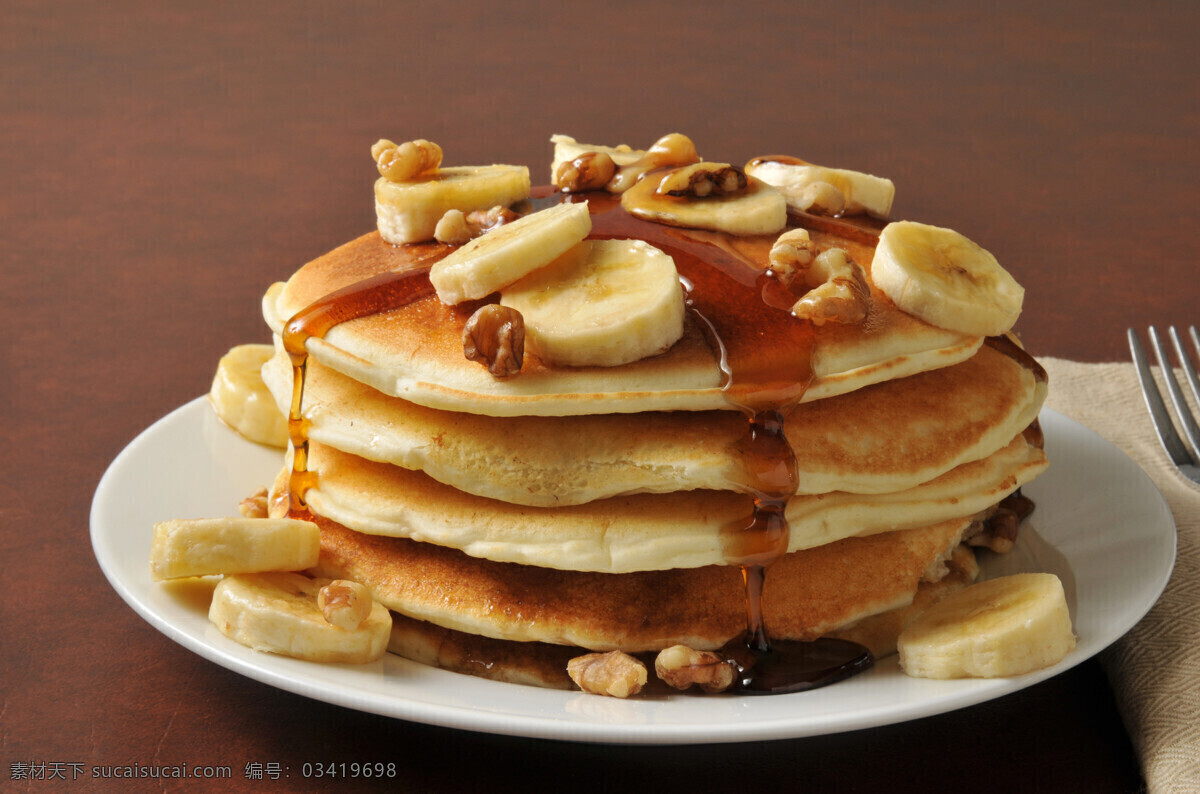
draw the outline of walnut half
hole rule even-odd
[[[318,606],[328,623],[348,631],[356,630],[370,614],[374,603],[373,598],[363,585],[349,580],[333,580],[319,589],[318,596]]]
[[[568,663],[568,673],[572,680],[585,692],[622,698],[638,694],[648,681],[648,674],[645,665],[635,658],[620,651],[611,651],[607,653],[593,653],[571,659]]]
[[[480,308],[468,319],[463,332],[464,355],[469,360],[484,364],[493,376],[506,377],[518,374],[523,364],[525,329],[523,317],[516,309],[498,304],[487,304]]]
[[[792,307],[792,313],[799,318],[811,320],[816,325],[832,322],[848,324],[860,324],[868,314],[870,290],[863,269],[841,248],[831,248],[818,253],[806,230],[796,229],[785,233],[778,238],[770,253],[771,269],[794,294],[805,291]]]
[[[455,245],[462,245],[477,237],[500,226],[518,219],[519,215],[509,208],[498,205],[486,210],[477,210],[464,214],[461,210],[455,209],[447,210],[435,227],[434,237],[438,242]]]
[[[669,685],[677,689],[684,690],[695,684],[708,693],[715,693],[724,691],[732,685],[735,675],[734,665],[716,653],[709,651],[698,651],[684,645],[674,645],[661,651],[655,659],[655,670],[659,678]]]
[[[443,153],[440,147],[435,143],[422,139],[397,144],[387,139],[380,139],[371,148],[371,153],[381,176],[391,182],[402,182],[411,181],[428,174],[436,173],[442,161]]]
[[[611,156],[604,152],[584,152],[572,160],[566,161],[559,165],[554,176],[554,183],[562,192],[575,193],[602,189],[613,177],[617,168]]]

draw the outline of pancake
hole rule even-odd
[[[392,632],[388,647],[390,652],[417,662],[455,672],[511,683],[570,690],[577,688],[566,673],[568,660],[584,652],[575,647],[536,642],[519,642],[464,633],[394,613]],[[925,609],[974,581],[978,574],[978,565],[971,550],[960,544],[949,559],[947,574],[935,581],[921,581],[910,604],[867,617],[825,635],[856,642],[868,648],[876,659],[895,653],[896,640],[903,628]],[[673,692],[653,678],[648,684],[648,691]],[[653,653],[642,653],[639,658],[649,668],[653,668]]]
[[[368,459],[413,469],[464,492],[516,504],[544,507],[575,505],[620,495],[695,490],[739,490],[736,446],[747,430],[743,416],[729,411],[661,412],[563,417],[494,417],[433,409],[383,394],[315,362],[307,374],[304,412],[311,440]],[[959,364],[867,387],[839,397],[803,404],[785,412],[787,437],[797,456],[799,493],[892,493],[912,488],[967,462],[987,457],[1005,446],[1036,417],[1046,394],[1046,384],[1031,368],[987,344],[976,355]],[[281,411],[289,410],[293,371],[281,349],[262,371]]]
[[[741,635],[746,627],[743,585],[738,568],[723,565],[623,574],[586,573],[487,561],[428,543],[366,535],[317,516],[323,542],[315,575],[361,581],[388,609],[406,616],[469,634],[521,642],[540,642],[599,650],[648,651],[680,643],[699,649],[714,649]],[[958,519],[926,527],[844,540],[782,556],[770,569],[763,596],[764,617],[774,639],[810,640],[873,615],[910,605],[921,580],[941,578],[971,519]]]
[[[462,355],[462,327],[477,304],[446,306],[431,293],[400,308],[337,324],[325,336],[308,339],[308,352],[317,361],[383,393],[429,407],[494,416],[538,415],[555,416],[678,410],[730,410],[717,357],[693,315],[686,317],[684,337],[665,353],[618,367],[554,367],[528,352],[520,377],[499,380]],[[878,383],[957,363],[975,354],[983,339],[937,328],[900,311],[884,294],[872,287],[868,319],[857,325],[826,324],[818,329],[812,367],[815,376],[803,400],[819,400]],[[436,242],[392,247],[373,231],[303,266],[285,283],[272,285],[262,300],[264,317],[277,337],[295,313],[337,290],[381,274],[413,270],[442,258],[453,248]],[[735,256],[723,253],[711,233],[661,227],[651,222],[638,226],[659,246],[704,246],[707,255]],[[843,246],[868,273],[873,247],[868,237],[849,225],[845,234],[812,229],[812,236],[821,246]],[[749,261],[764,269],[773,238],[740,238],[732,242],[739,265]]]
[[[310,446],[310,470],[317,472],[318,485],[306,493],[311,511],[365,534],[400,537],[457,549],[469,555],[496,561],[568,570],[620,573],[674,568],[692,568],[725,563],[722,535],[744,526],[750,513],[750,497],[729,491],[689,491],[616,497],[563,508],[533,508],[466,494],[418,472],[366,460],[315,443]],[[790,528],[788,552],[811,548],[850,537],[911,528],[976,513],[990,507],[1044,470],[1047,464],[1043,451],[1020,435],[990,457],[961,465],[930,481],[898,493],[872,494],[835,493],[792,497],[785,510]],[[276,483],[277,492],[283,489],[289,469],[285,468]]]

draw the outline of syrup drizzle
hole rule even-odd
[[[323,338],[334,326],[352,320],[394,310],[433,293],[433,287],[428,278],[429,264],[409,270],[386,273],[344,287],[312,303],[289,320],[284,329],[283,344],[293,368],[293,386],[288,418],[289,437],[293,448],[293,461],[288,488],[290,497],[289,518],[312,518],[305,499],[308,489],[315,485],[315,474],[308,470],[309,443],[307,422],[302,411],[309,353],[306,345],[311,338]]]
[[[726,400],[747,415],[747,432],[733,448],[738,464],[729,475],[734,486],[749,497],[748,521],[724,527],[720,536],[726,564],[739,566],[745,590],[747,625],[744,637],[723,649],[740,671],[734,686],[745,693],[768,694],[801,691],[833,683],[870,667],[874,658],[863,645],[824,637],[812,642],[771,641],[762,608],[767,569],[788,551],[790,530],[786,515],[787,502],[799,487],[796,457],[785,433],[785,412],[802,399],[815,376],[811,367],[816,334],[811,323],[789,314],[795,299],[781,282],[761,266],[775,238],[743,239],[741,245],[730,245],[722,235],[674,228],[640,220],[616,209],[615,199],[587,195],[593,220],[592,237],[638,237],[672,255],[685,286],[689,310],[705,333],[721,368],[721,389]]]

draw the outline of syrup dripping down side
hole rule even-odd
[[[314,302],[293,316],[286,324],[283,335],[283,345],[292,365],[293,383],[288,419],[289,436],[293,449],[293,462],[288,487],[290,497],[289,516],[295,518],[311,518],[305,499],[306,491],[315,485],[315,474],[308,469],[309,444],[307,422],[303,415],[303,399],[309,353],[306,345],[311,338],[323,338],[335,325],[400,308],[434,292],[428,276],[429,266],[404,271],[385,273],[342,288]]]
[[[742,251],[754,249],[754,240],[741,249],[709,233],[670,228],[636,219],[614,209],[611,201],[588,199],[593,216],[593,237],[639,237],[672,255],[687,291],[688,310],[706,335],[721,368],[721,388],[728,402],[747,415],[747,432],[734,451],[739,463],[734,474],[736,487],[750,498],[748,521],[723,528],[721,540],[726,563],[740,568],[745,590],[747,629],[742,641],[732,643],[724,650],[740,671],[736,687],[745,693],[768,694],[807,690],[840,680],[870,667],[874,662],[869,650],[855,643],[825,638],[812,642],[771,641],[762,607],[767,568],[788,551],[790,531],[786,516],[787,501],[798,489],[797,461],[785,433],[785,411],[800,401],[813,380],[812,357],[816,339],[812,323],[794,318],[789,311],[794,299],[774,276]],[[758,251],[769,251],[769,241],[759,240]]]

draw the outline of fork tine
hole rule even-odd
[[[1193,462],[1200,461],[1200,430],[1175,376],[1171,360],[1164,345],[1153,327],[1149,331],[1163,375],[1163,378],[1175,409],[1179,424],[1190,446]],[[1182,346],[1174,326],[1169,326],[1168,331],[1180,360],[1190,365],[1186,352]]]
[[[1197,371],[1189,356],[1184,355],[1182,346],[1172,329],[1173,337],[1184,371],[1197,405],[1200,406],[1200,378],[1198,378]],[[1197,360],[1200,360],[1200,334],[1198,334],[1196,326],[1189,326],[1189,332],[1196,355]]]
[[[1167,455],[1176,467],[1192,464],[1186,448],[1175,430],[1164,402],[1152,375],[1145,351],[1134,329],[1130,328],[1126,333],[1146,404],[1151,416],[1157,433]],[[1152,339],[1155,337],[1152,329]]]

